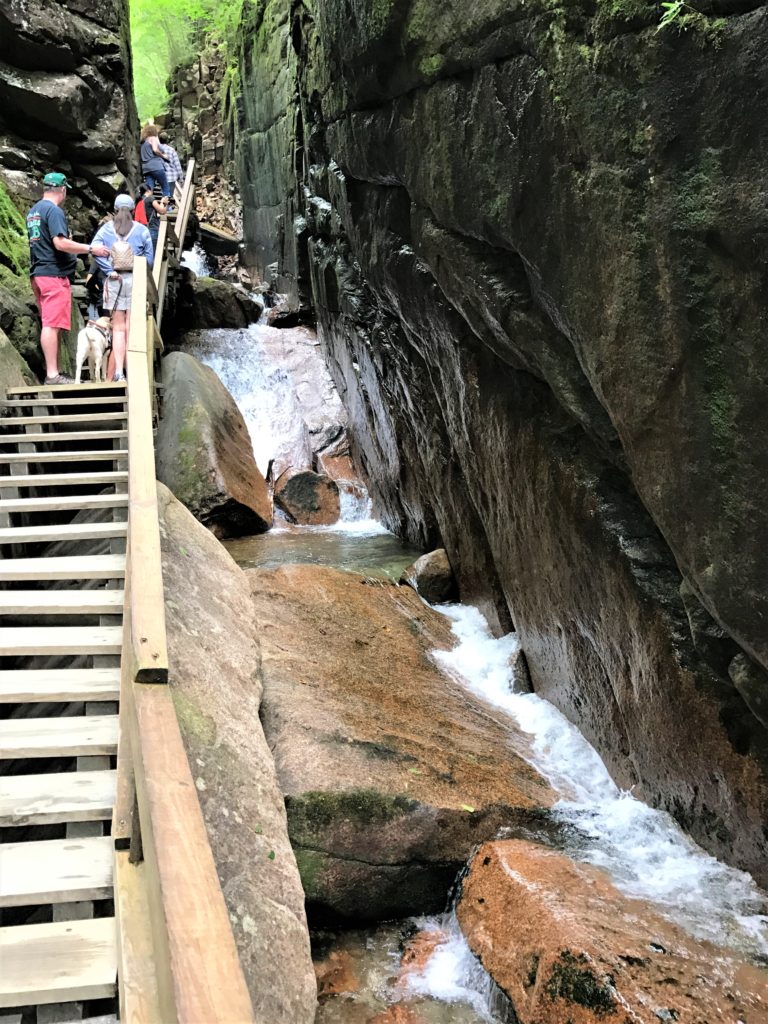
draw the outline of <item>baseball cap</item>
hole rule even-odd
[[[114,205],[114,210],[124,209],[133,210],[135,207],[135,203],[132,197],[127,194],[120,194],[115,198]]]
[[[57,188],[62,187],[70,187],[65,174],[58,172],[51,172],[46,174],[43,180],[44,185]]]

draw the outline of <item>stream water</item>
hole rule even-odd
[[[755,962],[768,963],[768,922],[766,897],[747,874],[721,864],[698,847],[667,814],[652,809],[615,786],[596,751],[552,705],[533,694],[513,694],[508,660],[518,644],[514,634],[495,640],[478,609],[456,604],[435,609],[450,619],[457,646],[450,652],[433,652],[434,661],[466,687],[510,716],[531,739],[532,762],[561,796],[554,812],[569,825],[573,840],[567,851],[573,857],[606,869],[621,892],[646,900],[693,935],[732,949]],[[318,1024],[501,1024],[507,1018],[493,983],[471,954],[452,912],[441,917],[389,924],[370,929],[314,936],[315,955],[350,969],[355,984],[331,986],[319,1009]],[[396,579],[417,554],[371,519],[367,498],[345,508],[342,521],[333,527],[277,527],[268,534],[226,542],[229,551],[240,564],[249,568],[307,562]],[[215,346],[205,341],[195,353],[218,372],[238,402],[250,429],[259,464],[263,469],[275,453],[307,441],[296,422],[298,411],[293,381],[272,362],[262,342],[272,328],[256,325],[250,327],[246,360],[242,332],[216,331]],[[401,960],[410,935],[417,929],[442,936],[431,954],[404,973]]]

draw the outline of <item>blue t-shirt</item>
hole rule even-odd
[[[30,247],[30,276],[35,277],[39,276],[69,278],[74,275],[77,264],[77,255],[58,251],[54,246],[53,239],[58,236],[69,237],[69,230],[66,216],[59,206],[49,200],[42,199],[32,207],[27,216],[26,221]]]

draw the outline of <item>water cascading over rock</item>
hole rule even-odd
[[[688,9],[685,23],[659,32],[656,3],[553,5],[547,2],[399,3],[263,0],[248,10],[243,28],[240,163],[248,259],[298,306],[313,303],[327,360],[349,413],[351,442],[387,524],[425,547],[446,547],[464,599],[479,603],[497,629],[518,628],[535,689],[562,709],[597,747],[617,781],[672,812],[707,849],[767,878],[768,767],[764,697],[768,681],[768,524],[762,500],[768,408],[762,363],[764,347],[768,140],[763,115],[768,90],[763,57],[768,36],[768,9],[752,0]]]

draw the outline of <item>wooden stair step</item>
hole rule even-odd
[[[24,433],[0,434],[0,446],[14,443],[67,443],[78,440],[108,440],[126,438],[128,433],[126,429],[116,430],[56,431],[33,433]]]
[[[128,493],[113,493],[107,494],[61,496],[45,497],[0,499],[0,512],[11,513],[49,511],[75,511],[83,509],[115,508],[128,506]]]
[[[125,593],[121,590],[91,589],[47,589],[43,590],[0,590],[0,615],[122,615]]]
[[[71,392],[75,394],[83,394],[101,392],[111,392],[118,393],[126,389],[126,382],[85,382],[78,384],[73,382],[69,384],[57,385],[30,385],[13,387],[6,389],[6,396],[49,394],[61,394],[65,392]]]
[[[0,928],[0,1007],[5,1008],[17,1006],[79,1001],[112,997],[116,990],[117,954],[117,931],[114,917],[16,926]]]
[[[128,450],[104,448],[99,450],[39,452],[20,452],[6,453],[0,452],[0,463],[12,464],[21,462],[26,463],[98,461],[125,461],[128,457]]]
[[[116,772],[109,770],[10,776],[0,777],[0,826],[12,826],[104,820],[111,819],[116,789]]]
[[[111,412],[76,414],[64,414],[33,416],[18,416],[11,418],[6,421],[15,428],[19,429],[25,425],[35,425],[51,423],[87,423],[104,422],[125,421],[127,417],[127,412]]]
[[[27,906],[112,898],[112,888],[114,851],[111,836],[13,843],[0,845],[0,907]]]
[[[0,544],[20,544],[125,537],[127,532],[127,521],[108,522],[55,524],[42,526],[0,528]]]
[[[125,393],[118,393],[113,396],[100,396],[66,397],[61,397],[40,395],[36,398],[7,400],[0,403],[0,408],[23,408],[45,406],[102,405],[109,405],[124,404],[127,400]]]
[[[46,474],[11,476],[0,476],[0,489],[60,486],[72,486],[84,484],[111,484],[128,480],[128,472],[124,470],[110,471],[86,473]]]
[[[0,559],[0,582],[15,581],[48,580],[121,579],[125,577],[125,555],[68,556],[43,558]]]
[[[117,752],[118,730],[118,715],[94,715],[90,716],[19,718],[0,720],[0,760],[43,757],[70,757],[86,755],[113,755]]]
[[[118,700],[120,693],[120,667],[114,668],[9,670],[0,671],[0,703],[20,703]]]
[[[46,627],[8,627],[0,628],[0,656],[71,654],[120,654],[122,647],[122,626],[114,626],[84,627],[80,626]]]

